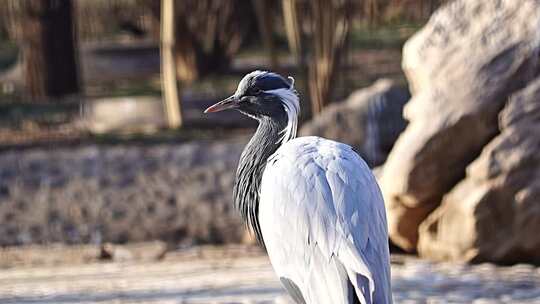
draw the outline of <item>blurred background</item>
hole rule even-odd
[[[348,143],[369,163],[379,181],[387,206],[393,265],[394,298],[399,303],[540,303],[540,209],[540,66],[540,5],[537,1],[427,0],[3,0],[0,10],[0,263],[0,303],[287,303],[264,254],[244,227],[232,205],[232,188],[237,161],[257,123],[235,112],[203,115],[202,110],[234,92],[241,77],[256,69],[269,70],[294,77],[302,107],[300,135],[318,135]]]

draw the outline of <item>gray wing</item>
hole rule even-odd
[[[286,143],[270,158],[263,175],[259,215],[263,237],[271,261],[278,276],[289,281],[299,290],[303,299],[307,303],[391,303],[390,276],[387,229],[383,199],[375,179],[367,165],[349,146],[316,137],[302,137]]]

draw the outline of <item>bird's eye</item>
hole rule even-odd
[[[262,91],[262,90],[256,87],[255,87],[253,88],[252,89],[252,93],[253,95],[257,95],[261,93]]]
[[[242,96],[244,97],[240,98],[240,102],[243,103],[249,102],[250,100],[248,96]]]

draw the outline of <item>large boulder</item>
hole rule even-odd
[[[511,94],[522,87],[537,72],[538,52],[540,45],[540,2],[532,0],[515,1],[511,0],[490,1],[476,0],[456,0],[442,7],[434,14],[425,27],[411,38],[404,47],[402,64],[414,96],[404,109],[404,116],[410,123],[397,141],[384,166],[380,183],[387,204],[390,236],[395,244],[408,251],[414,251],[417,245],[419,225],[440,203],[443,196],[464,176],[467,165],[477,157],[483,148],[498,132],[497,116]]]
[[[398,136],[405,128],[407,124],[402,114],[403,108],[410,97],[408,90],[395,84],[392,80],[383,79],[378,81],[370,87],[356,91],[349,96],[345,101],[333,104],[325,108],[323,112],[312,120],[304,124],[300,131],[300,135],[316,135],[346,143],[354,147],[357,152],[362,156],[371,167],[377,166],[383,163]]]
[[[540,263],[540,183],[540,77],[525,89],[514,95],[499,117],[499,125],[502,131],[485,147],[480,156],[467,169],[467,176],[450,193],[445,196],[442,205],[425,220],[420,227],[420,236],[418,248],[420,254],[431,258],[472,261],[491,261],[508,263],[519,262],[527,262]]]

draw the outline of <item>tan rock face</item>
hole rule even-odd
[[[419,254],[433,258],[472,261],[521,262],[531,262],[540,263],[540,86],[540,77],[526,88],[513,96],[500,115],[499,124],[502,132],[486,146],[479,157],[467,169],[467,176],[444,198],[442,206],[426,219],[420,227]]]
[[[330,105],[319,116],[304,124],[300,131],[301,136],[316,135],[346,143],[354,147],[369,165],[373,167],[383,163],[398,136],[407,126],[402,114],[404,106],[410,97],[409,92],[404,88],[398,86],[388,79],[381,79],[370,87],[354,92],[343,102]]]
[[[407,42],[404,48],[403,65],[414,96],[403,111],[410,123],[397,141],[384,166],[380,183],[388,208],[389,231],[391,239],[399,246],[408,251],[415,251],[418,239],[418,227],[425,217],[439,205],[443,196],[464,176],[466,166],[479,155],[483,148],[498,132],[497,116],[512,93],[524,86],[537,69],[538,51],[540,44],[540,4],[533,0],[470,1],[458,0],[443,7],[434,14],[426,26]]]
[[[527,53],[527,48],[522,48],[527,44],[538,39],[538,6],[537,1],[531,0],[518,1],[506,0],[488,1],[476,0],[472,1],[458,0],[444,6],[433,14],[429,22],[424,28],[408,41],[403,51],[403,59],[402,66],[405,72],[413,94],[429,88],[440,80],[446,80],[450,76],[468,76],[464,71],[475,72],[469,76],[477,82],[485,81],[489,82],[494,68],[498,68],[501,73],[514,62],[506,59],[508,53]],[[460,89],[457,83],[454,89]],[[534,44],[527,46],[535,48]]]

